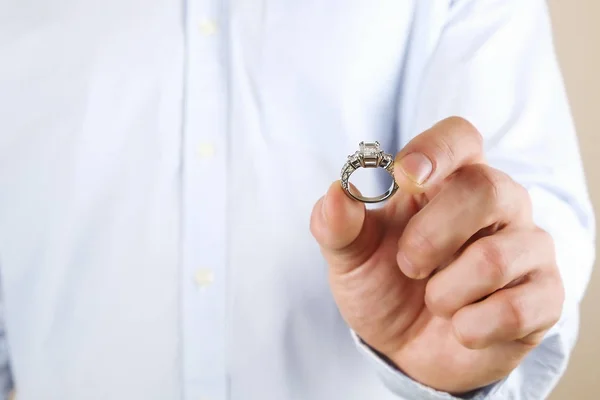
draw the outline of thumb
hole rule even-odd
[[[348,272],[364,263],[373,253],[379,244],[382,234],[374,220],[373,213],[368,211],[363,203],[353,200],[346,194],[338,181],[331,185],[326,194],[315,205],[312,212],[310,224],[311,232],[319,244],[322,252],[330,267],[341,273]],[[360,193],[356,188],[352,187],[353,193]]]

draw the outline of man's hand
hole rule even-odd
[[[481,136],[471,124],[460,118],[448,118],[413,139],[396,157],[395,176],[400,189],[383,208],[367,211],[362,203],[350,199],[336,181],[314,207],[311,220],[311,229],[330,267],[330,282],[334,297],[345,320],[363,341],[393,362],[400,370],[415,380],[441,391],[460,393],[479,388],[506,377],[542,339],[544,335],[560,318],[564,295],[551,237],[533,224],[530,200],[527,191],[505,174],[485,164]]]

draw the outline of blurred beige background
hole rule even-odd
[[[549,0],[553,19],[555,34],[555,41],[578,131],[591,195],[596,209],[597,220],[600,220],[600,0]],[[566,374],[550,398],[552,400],[600,400],[600,262],[598,262],[582,306],[582,318],[579,340]]]

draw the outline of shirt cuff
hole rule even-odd
[[[360,352],[364,355],[386,387],[393,393],[399,396],[399,399],[440,400],[492,400],[506,398],[503,394],[505,379],[499,382],[472,392],[461,397],[457,397],[448,393],[436,390],[411,379],[386,360],[359,338],[357,334],[351,330],[351,334]]]

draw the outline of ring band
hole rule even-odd
[[[398,186],[395,182],[393,170],[394,163],[393,156],[382,151],[379,142],[360,142],[358,151],[349,156],[341,171],[341,185],[345,192],[353,199],[366,203],[376,203],[384,201],[389,198],[397,191]],[[349,180],[352,173],[361,167],[364,168],[382,168],[388,172],[392,178],[392,183],[389,189],[384,193],[378,196],[372,197],[366,197],[352,192],[349,184]]]

